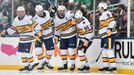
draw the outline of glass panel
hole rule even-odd
[[[131,1],[131,13],[130,20],[131,32],[131,37],[134,37],[134,1],[132,0]]]
[[[11,8],[12,4],[11,6],[11,0],[0,0],[0,31],[2,31],[6,29],[10,26],[11,20]]]

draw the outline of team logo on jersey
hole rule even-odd
[[[69,18],[65,17],[66,20],[69,20],[67,19]]]
[[[83,24],[85,24],[85,21],[83,21]]]
[[[110,17],[110,14],[107,14],[108,18]]]

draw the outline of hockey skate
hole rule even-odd
[[[30,65],[28,71],[32,71],[39,63],[35,63],[34,65]]]
[[[62,65],[64,66],[58,68],[58,69],[60,72],[63,71],[67,71],[68,67],[67,64]]]
[[[21,72],[28,72],[29,68],[29,65],[24,67],[18,70]]]
[[[116,74],[117,72],[117,68],[115,67],[111,68],[110,68],[107,70],[111,73],[112,73]]]
[[[89,72],[90,68],[89,66],[84,66],[80,68],[78,68],[79,73],[80,72],[85,72],[83,73],[88,72]]]
[[[109,72],[108,71],[109,67],[106,67],[98,69],[99,73]]]
[[[44,69],[45,64],[46,66],[46,62],[43,62],[40,68],[39,66],[38,68],[36,69],[40,71],[38,72],[42,72]]]
[[[45,66],[49,69],[54,69],[54,67],[47,62],[45,62]]]
[[[73,72],[74,72],[75,68],[75,64],[72,64],[70,68],[70,71]]]
[[[80,72],[84,72],[84,66],[82,66],[78,68],[79,73]]]
[[[89,66],[85,66],[84,69],[85,72],[90,72],[89,69],[90,71],[90,67]]]

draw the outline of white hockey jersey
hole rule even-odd
[[[109,29],[112,30],[113,33],[112,34],[118,33],[117,32],[116,28],[115,30],[116,24],[116,22],[114,18],[111,13],[112,12],[106,11],[104,11],[99,18],[100,23],[99,28],[99,35],[103,38],[107,36],[107,32]]]
[[[39,26],[38,27],[40,26],[40,28],[37,28],[41,30],[43,35],[44,39],[47,39],[53,37],[54,33],[53,27],[54,27],[52,19],[50,16],[50,13],[46,10],[43,12],[47,15],[45,17],[41,17],[37,15],[34,16],[36,17],[32,18],[37,22]]]
[[[89,21],[84,17],[83,16],[83,20],[81,22],[77,23],[76,28],[77,26],[77,30],[78,36],[80,39],[84,39],[87,40],[85,39],[90,40],[93,38],[93,30],[91,26]]]
[[[31,21],[31,17],[30,19],[26,14],[22,20],[19,20],[18,16],[15,18],[11,27],[7,29],[7,33],[10,35],[15,33],[16,32],[19,34],[20,38],[20,42],[30,42],[35,40],[34,37],[34,29],[37,25],[38,23],[32,20]]]
[[[72,23],[72,19],[74,15],[74,13],[70,11],[68,11],[65,13],[65,17],[62,19],[57,16],[56,16],[54,20],[55,30],[55,34],[56,36],[60,36],[62,38],[68,38],[72,37],[76,35],[76,29],[75,25],[71,24]]]

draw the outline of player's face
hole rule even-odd
[[[39,15],[40,16],[44,16],[43,10],[36,13]]]
[[[26,16],[25,15],[25,11],[17,11],[17,15],[20,17]]]
[[[65,15],[65,10],[60,10],[59,12],[58,10],[58,14],[60,17],[64,17]]]
[[[76,21],[79,23],[82,19],[83,18],[76,18]]]
[[[98,11],[101,13],[103,13],[103,8],[99,7],[98,6]]]

